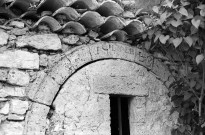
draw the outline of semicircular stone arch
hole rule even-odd
[[[174,80],[165,65],[159,61],[149,54],[135,47],[130,46],[124,43],[118,42],[99,42],[90,45],[80,46],[73,49],[65,53],[65,57],[55,65],[52,69],[44,78],[40,84],[39,82],[37,89],[32,91],[28,93],[29,97],[33,102],[26,118],[27,123],[24,131],[25,135],[45,135],[45,131],[48,127],[48,123],[47,118],[49,113],[50,107],[58,96],[62,89],[65,84],[69,81],[71,77],[78,73],[82,69],[86,69],[87,66],[97,63],[101,62],[110,61],[117,61],[121,63],[130,63],[142,68],[138,71],[143,71],[142,74],[147,73],[145,74],[149,74],[150,78],[154,78],[156,84],[162,86],[165,91]],[[128,95],[139,96],[139,100],[143,102],[144,97],[149,95],[150,90],[143,90],[142,93],[128,93]],[[143,107],[139,107],[139,110],[132,110],[135,112],[140,110],[139,115],[143,112],[147,111]],[[140,119],[140,123],[134,123],[139,125],[145,122]],[[106,91],[99,91],[96,93],[106,93]],[[149,87],[153,87],[153,85],[148,84],[147,88]],[[168,117],[169,113],[166,111],[164,112],[168,113],[164,116]],[[168,122],[170,127],[174,123]],[[141,126],[141,130],[146,127]],[[166,109],[166,106],[164,110],[168,110],[171,108]],[[127,94],[123,92],[119,94]],[[156,125],[148,125],[152,127]],[[138,128],[131,128],[135,130]],[[132,102],[136,102],[137,99]],[[153,128],[159,128],[158,126]],[[160,134],[164,135],[164,132]],[[148,104],[142,103],[144,105]],[[137,132],[136,130],[132,132]],[[168,100],[165,101],[168,102]]]

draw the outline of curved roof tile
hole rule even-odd
[[[125,27],[123,30],[124,30],[130,35],[135,35],[143,32],[144,31],[144,27],[142,23],[143,22],[137,21],[139,20],[136,20],[129,22]]]
[[[99,7],[96,11],[101,14],[101,15],[106,17],[114,15],[118,15],[122,13],[123,13],[124,10],[122,8],[119,4],[114,1],[104,1]]]
[[[140,33],[144,31],[144,25],[140,21],[127,18],[123,18],[124,16],[122,14],[124,11],[120,5],[114,1],[109,0],[99,3],[95,0],[44,0],[38,5],[32,7],[31,2],[33,0],[14,0],[9,6],[9,8],[5,8],[5,0],[0,0],[0,15],[8,19],[13,18],[19,16],[12,12],[13,8],[18,8],[23,11],[19,18],[26,18],[33,19],[34,23],[33,28],[35,28],[42,23],[46,23],[50,27],[53,32],[60,32],[66,34],[77,34],[81,35],[86,33],[90,29],[100,28],[99,34],[102,40],[114,40],[123,41],[127,39],[128,35],[134,35]]]
[[[22,18],[28,18],[32,19],[37,20],[41,17],[38,15],[36,10],[30,10],[26,12],[19,17]]]
[[[108,16],[110,17],[106,18],[105,23],[101,25],[103,26],[99,27],[101,28],[101,32],[105,34],[106,34],[114,30],[116,30],[121,29],[125,27],[125,23],[123,22],[121,18],[114,16]]]
[[[80,15],[76,10],[70,7],[62,7],[60,8],[53,13],[53,17],[54,16],[61,14],[64,14],[65,15],[67,20],[69,21],[73,21],[79,19]]]
[[[32,0],[16,0],[12,2],[9,6],[9,8],[16,7],[21,10],[23,11],[23,13],[27,11],[31,6],[32,2]]]
[[[44,23],[48,24],[52,31],[55,32],[59,31],[63,28],[62,27],[59,22],[52,17],[48,16],[45,16],[43,17],[36,22],[33,26],[33,28],[36,28],[39,24]]]
[[[64,1],[60,0],[44,0],[38,5],[37,10],[38,12],[47,11],[55,12],[56,10],[67,5],[66,4]]]
[[[86,27],[89,28],[95,28],[100,26],[104,23],[104,19],[99,13],[92,11],[88,11],[83,14],[82,15],[79,21],[81,23]]]
[[[76,0],[75,2],[70,5],[72,7],[76,9],[82,9],[93,10],[97,9],[99,5],[97,1],[95,0]]]
[[[127,40],[127,33],[125,31],[121,30],[115,30],[107,34],[100,38],[102,39],[106,39],[118,41],[123,41]]]
[[[77,34],[81,35],[86,33],[86,31],[85,27],[81,24],[77,22],[71,21],[69,22],[67,22],[67,23],[63,25],[62,29],[62,33],[67,34]]]

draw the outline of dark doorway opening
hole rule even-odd
[[[110,95],[110,101],[111,115],[110,113],[111,121],[111,135],[130,135],[129,117],[128,111],[129,101],[129,97],[118,96],[114,95]]]

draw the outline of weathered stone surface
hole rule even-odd
[[[28,30],[28,28],[18,29],[20,28],[15,28],[11,30],[11,34],[18,36],[20,36],[25,35]]]
[[[8,81],[7,79],[8,83],[21,86],[25,86],[29,84],[29,82],[30,78],[28,73],[14,69],[11,69],[8,74]]]
[[[90,40],[91,39],[87,36],[81,36],[79,40],[82,44],[87,44]]]
[[[13,21],[8,25],[13,26],[17,28],[24,28],[25,24],[22,22],[17,21]]]
[[[84,69],[78,72],[67,81],[63,86],[58,96],[54,102],[55,110],[54,116],[51,118],[51,122],[54,123],[53,128],[51,128],[50,133],[54,133],[58,134],[62,130],[62,126],[63,127],[63,132],[65,134],[87,134],[91,135],[100,134],[110,134],[110,124],[109,117],[110,113],[109,112],[110,108],[109,103],[109,95],[98,95],[94,93],[88,76],[87,77],[88,72]],[[64,126],[61,125],[65,122]]]
[[[41,83],[42,81],[43,83],[43,80],[46,75],[46,73],[42,71],[41,71],[37,73],[37,76],[35,80],[33,81],[35,82],[30,83],[26,90],[27,94],[27,95],[30,99],[34,99],[35,94],[36,94]]]
[[[28,104],[29,106],[28,101],[23,101],[16,99],[12,99],[11,102],[11,113],[18,114],[25,114],[28,109]]]
[[[60,50],[62,47],[61,42],[57,34],[44,34],[40,35],[26,36],[24,36],[20,38],[19,37],[16,43],[17,47],[22,47],[29,46],[33,47],[37,49],[44,50]]]
[[[3,107],[1,108],[0,109],[0,114],[2,114],[7,115],[9,112],[9,106],[10,108],[9,102],[5,102],[7,103],[3,103]],[[1,102],[0,105],[2,104]]]
[[[25,24],[22,22],[17,21],[13,21],[8,25],[13,26],[17,28],[20,28],[21,29],[22,27],[23,29]]]
[[[27,124],[25,128],[25,135],[45,135],[45,131],[47,127],[46,119],[50,108],[47,106],[36,103],[33,103],[32,106],[32,111],[29,111],[27,116],[26,118],[26,122]]]
[[[39,90],[35,96],[34,100],[47,105],[51,105],[52,102],[55,96],[59,89],[60,85],[49,76],[46,76],[41,84],[39,88]]]
[[[114,94],[133,95],[137,95],[144,96],[148,94],[148,90],[145,86],[141,85],[146,81],[146,77],[148,73],[143,67],[130,62],[119,60],[109,60],[105,61],[102,61],[98,62],[94,65],[95,64],[87,66],[89,67],[90,74],[92,74],[91,79],[93,81],[91,81],[93,88],[96,93]]]
[[[137,107],[137,103],[136,103],[135,99],[134,99],[130,101],[129,108],[130,108],[129,110],[130,118],[130,122],[133,123],[145,123],[146,115],[146,111],[145,104],[140,108]]]
[[[89,46],[91,55],[93,60],[105,58],[111,57],[114,58],[120,58],[132,61],[134,61],[135,55],[135,49],[137,48],[134,48],[128,45],[123,43],[119,43],[118,41],[118,43],[114,42],[110,43],[104,42],[100,42]]]
[[[79,42],[79,36],[77,35],[70,35],[66,37],[61,40],[66,44],[68,44],[72,45],[77,43],[78,40]]]
[[[52,68],[60,61],[65,57],[65,56],[64,52],[63,54],[59,54],[51,55],[48,57],[48,67],[51,69]]]
[[[10,35],[9,38],[10,41],[15,40],[17,37],[14,35]]]
[[[25,93],[25,88],[23,87],[14,87],[7,86],[0,88],[0,97],[6,97],[10,96],[15,97],[22,97],[26,96]]]
[[[131,100],[132,103],[129,104],[133,104],[133,107],[138,108],[143,108],[144,107],[146,102],[146,98],[145,97],[135,96],[137,97],[133,97]]]
[[[65,58],[58,63],[52,70],[49,74],[49,76],[51,76],[59,85],[63,84],[63,83],[69,76],[69,74],[70,76],[73,71],[74,73],[74,68],[73,70],[72,65],[70,61],[65,57]]]
[[[22,123],[18,122],[5,122],[1,124],[1,128],[0,133],[2,135],[23,135],[24,125],[24,123],[20,122]]]
[[[97,38],[99,35],[97,32],[90,30],[88,34],[89,37],[93,39]]]
[[[17,68],[22,69],[38,69],[39,67],[39,57],[37,53],[32,53],[24,51],[18,50],[14,50],[16,51],[6,51],[2,53],[0,53],[0,67],[2,67]]]
[[[0,30],[0,46],[6,45],[8,42],[9,35],[5,32],[2,30]]]
[[[131,123],[130,124],[130,135],[151,135],[153,134],[149,134],[145,131],[147,130],[145,126],[144,125],[140,125],[137,123],[133,123],[135,122]]]
[[[41,55],[40,56],[40,66],[44,66],[44,67],[48,66],[48,59],[49,59],[47,55],[43,54]]]
[[[7,118],[9,121],[20,121],[24,120],[25,116],[24,115],[10,114],[9,114]]]
[[[4,102],[9,100],[5,98],[0,98],[0,102]]]
[[[70,51],[71,52],[66,53],[66,57],[70,60],[71,63],[73,68],[76,69],[77,69],[87,63],[91,61],[91,57],[89,48],[86,46],[79,46],[81,47],[77,47]]]
[[[6,69],[0,69],[0,81],[6,81],[8,76],[8,70]]]

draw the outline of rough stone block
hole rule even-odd
[[[33,102],[31,111],[28,112],[28,114],[26,118],[26,122],[27,124],[25,128],[25,134],[28,135],[45,135],[45,131],[47,127],[46,119],[50,108],[47,106],[36,103],[34,103]]]
[[[120,58],[132,61],[134,61],[135,55],[135,49],[137,48],[132,47],[127,44],[119,42],[110,42],[109,45],[110,48],[108,50],[108,54],[115,58]]]
[[[118,42],[109,42],[111,43],[104,42],[100,42],[89,46],[92,57],[93,60],[107,58],[119,58],[128,60],[133,61],[134,61],[135,55],[135,49],[132,47],[126,44]]]
[[[80,49],[76,48],[73,50],[71,51],[73,52],[69,53],[71,54],[66,56],[70,61],[72,65],[73,68],[76,69],[84,65],[85,64],[86,64],[91,61],[91,57],[89,48],[86,46],[80,46]]]
[[[8,43],[9,35],[5,32],[2,30],[0,30],[0,46],[6,45]]]
[[[29,103],[28,105],[28,101],[22,101],[17,99],[13,99],[12,101],[11,99],[11,113],[18,114],[25,114],[28,109]]]
[[[39,71],[37,74],[37,76],[34,82],[30,83],[26,90],[27,91],[27,95],[30,99],[34,99],[35,94],[36,94],[39,89],[37,88],[39,88],[41,83],[46,75],[47,74],[43,71]]]
[[[13,26],[17,28],[24,28],[25,24],[22,22],[17,21],[13,21],[8,25]]]
[[[13,121],[20,121],[24,120],[25,116],[23,115],[9,114],[7,118],[8,120]]]
[[[6,69],[0,69],[0,81],[6,81],[8,76],[8,70]]]
[[[44,66],[44,67],[48,66],[48,61],[49,59],[47,55],[43,54],[41,55],[40,56],[40,64],[39,62],[40,66]]]
[[[63,84],[63,83],[71,74],[74,70],[72,69],[72,65],[70,61],[69,61],[66,57],[62,60],[56,65],[55,66],[49,74],[49,76],[51,76],[59,85]]]
[[[154,59],[154,61],[153,68],[151,69],[153,73],[155,73],[163,82],[167,81],[168,77],[171,75],[169,71],[166,66],[166,65],[163,64],[163,63],[156,59]]]
[[[48,105],[52,105],[51,104],[55,96],[59,89],[60,85],[49,76],[46,76],[41,84],[39,88],[39,90],[36,94],[34,100],[41,103]]]
[[[23,135],[24,125],[24,123],[22,122],[5,122],[1,124],[1,126],[0,135]]]
[[[30,78],[28,73],[14,69],[11,69],[8,74],[8,80],[7,78],[8,83],[21,86],[27,86],[25,85],[29,84],[29,82]]]
[[[118,77],[101,76],[95,76],[93,80],[94,80],[92,86],[93,84],[94,90],[96,93],[113,94],[117,94],[132,95],[136,95],[143,96],[148,95],[148,89],[144,86],[139,85],[134,77],[130,79],[131,78],[121,77],[122,78]]]
[[[60,39],[57,34],[43,34],[41,35],[25,36],[22,37],[17,39],[16,46],[18,47],[22,47],[29,46],[33,47],[37,49],[44,50],[60,50],[62,47]]]
[[[21,29],[17,28],[15,28],[11,30],[11,34],[18,36],[20,36],[25,35],[28,30],[27,26],[26,28]]]
[[[6,86],[2,88],[0,88],[0,97],[4,97],[2,98],[10,96],[15,97],[22,97],[26,96],[25,93],[25,88],[23,87],[14,87]]]
[[[0,108],[0,114],[6,115],[10,112],[9,111],[10,104],[7,102],[4,103],[4,102],[1,103],[0,101],[0,106],[4,106]]]
[[[78,40],[79,42],[79,36],[77,35],[70,35],[62,39],[62,43],[63,42],[66,44],[72,45],[77,43]]]
[[[17,37],[14,35],[10,35],[9,37],[9,41],[15,40]]]
[[[90,52],[93,60],[101,59],[109,57],[108,56],[108,52],[107,51],[109,47],[109,44],[106,42],[99,42],[92,45],[89,45]]]
[[[24,51],[18,50],[14,50],[16,51],[6,51],[2,53],[0,53],[0,67],[2,67],[17,68],[22,69],[38,69],[39,67],[39,57],[37,53],[32,53]]]

